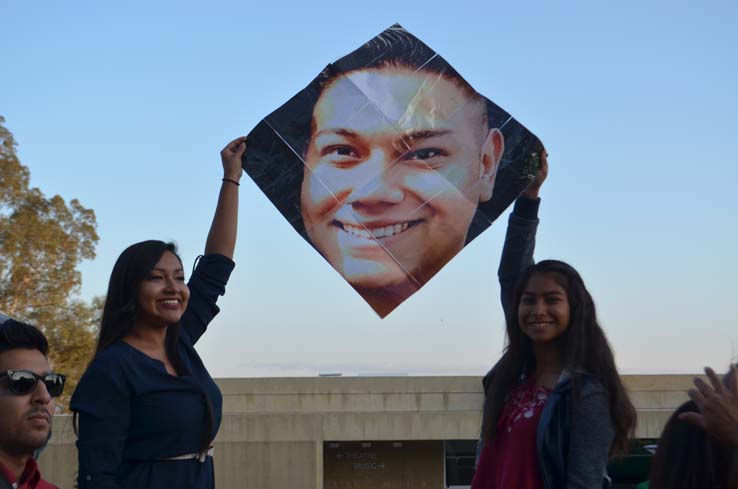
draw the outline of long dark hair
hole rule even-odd
[[[506,319],[508,344],[502,357],[497,364],[486,396],[483,432],[485,439],[492,440],[496,436],[497,423],[507,396],[520,381],[521,377],[527,377],[535,371],[536,361],[531,340],[523,333],[518,323],[518,310],[524,288],[534,274],[549,274],[566,291],[570,309],[570,319],[568,327],[556,341],[561,345],[564,366],[572,375],[572,389],[575,403],[578,396],[578,381],[582,372],[591,375],[602,384],[608,396],[610,412],[615,434],[610,455],[626,454],[629,448],[628,441],[635,424],[636,414],[617,371],[612,351],[603,330],[597,320],[594,302],[578,272],[568,264],[555,260],[544,260],[527,268],[520,277],[514,291],[512,307],[508,307],[509,315]]]
[[[95,353],[96,356],[117,341],[132,332],[138,313],[138,293],[139,287],[166,252],[170,252],[182,263],[174,243],[155,240],[148,240],[131,245],[122,252],[113,267],[103,310],[99,335]],[[165,345],[166,356],[179,376],[186,371],[177,348],[180,325],[177,323],[167,326]],[[200,449],[207,449],[213,437],[213,412],[209,399],[203,394],[205,405],[204,431]],[[75,412],[73,421],[76,433],[77,412]]]
[[[728,443],[722,443],[710,437],[701,429],[690,423],[678,419],[679,414],[687,412],[699,412],[696,405],[690,401],[680,406],[668,420],[658,443],[658,447],[650,468],[649,483],[650,489],[729,489],[738,487],[738,448]]]
[[[155,240],[148,240],[131,245],[122,252],[115,264],[112,271],[102,315],[100,331],[95,354],[97,355],[112,344],[132,331],[138,312],[138,294],[139,286],[166,252],[172,253],[181,263],[181,259],[177,253],[176,244]],[[165,346],[167,357],[178,374],[183,373],[183,366],[177,350],[177,341],[179,333],[179,323],[167,327]]]

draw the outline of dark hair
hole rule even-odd
[[[592,375],[604,388],[608,397],[610,414],[615,434],[610,455],[627,454],[629,437],[635,425],[636,413],[618,374],[612,351],[604,333],[597,320],[594,302],[578,272],[568,264],[555,260],[544,260],[528,267],[522,274],[515,288],[511,305],[506,319],[508,344],[502,357],[497,364],[486,396],[483,432],[486,439],[493,439],[496,433],[497,421],[502,411],[507,395],[520,381],[521,377],[530,375],[535,369],[536,363],[531,340],[523,333],[518,324],[518,310],[523,291],[532,276],[538,274],[549,274],[566,290],[570,311],[569,325],[557,340],[562,348],[564,366],[572,375],[573,401],[578,399],[578,386],[582,374]]]
[[[131,245],[122,252],[113,267],[103,310],[99,336],[95,356],[115,342],[130,333],[133,329],[138,312],[138,288],[166,252],[172,253],[182,263],[174,243],[155,240],[148,240]],[[184,373],[185,368],[177,349],[179,333],[179,323],[167,326],[165,349],[167,357],[178,374]],[[204,396],[205,408],[204,432],[200,450],[206,450],[213,438],[213,416],[212,407],[207,396]],[[74,413],[75,421],[78,413]]]
[[[472,98],[478,98],[486,103],[487,127],[500,129],[505,139],[505,150],[499,165],[493,198],[479,205],[467,235],[467,244],[488,227],[536,174],[539,164],[538,156],[543,148],[541,142],[527,131],[504,110],[475,91],[467,81],[437,53],[396,23],[354,51],[328,66],[305,88],[258,124],[248,135],[249,144],[242,158],[244,168],[293,227],[309,242],[302,218],[300,204],[301,187],[304,176],[304,155],[312,133],[313,110],[324,89],[336,79],[353,71],[397,67],[404,67],[438,74],[453,81]],[[519,160],[526,162],[511,171],[505,171],[510,163]]]
[[[328,65],[313,82],[316,86],[318,96],[336,79],[354,71],[391,68],[406,68],[440,75],[456,83],[470,98],[481,101],[485,101],[458,72],[439,55],[419,39],[396,23],[354,51],[334,63]],[[494,105],[497,111],[490,111],[488,106],[486,112],[494,113],[500,110],[500,120],[495,120],[490,127],[500,127],[510,116]]]
[[[0,321],[0,354],[7,351],[17,349],[34,349],[39,351],[46,357],[48,354],[48,341],[42,332],[33,325],[10,318]]]
[[[649,489],[729,489],[738,487],[738,448],[728,443],[722,443],[710,437],[701,429],[691,423],[680,420],[678,415],[688,412],[699,412],[696,405],[690,401],[680,406],[671,416],[667,422],[661,435],[655,455],[651,463],[649,478]]]
[[[131,245],[121,253],[114,266],[111,275],[102,315],[99,337],[95,353],[100,353],[116,341],[132,331],[138,312],[138,290],[140,285],[161,258],[165,252],[170,252],[175,255],[181,264],[181,259],[177,253],[175,244],[156,240],[148,240]],[[167,328],[165,347],[167,356],[178,374],[182,372],[182,363],[177,350],[177,342],[179,331],[179,324],[174,324]]]

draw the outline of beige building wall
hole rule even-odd
[[[216,379],[224,397],[224,417],[214,445],[217,489],[253,488],[258,489],[323,489],[323,441],[378,441],[475,439],[479,431],[483,398],[480,377],[330,377],[322,378]],[[622,377],[638,413],[637,438],[657,438],[671,412],[688,398],[686,392],[691,385],[692,375],[638,375]],[[76,454],[70,416],[56,416],[52,441],[41,457],[40,464],[45,478],[64,489],[73,488],[76,471]]]

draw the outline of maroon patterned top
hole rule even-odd
[[[536,430],[541,413],[551,391],[545,387],[537,385],[529,378],[512,391],[509,395],[497,424],[497,434],[493,441],[484,444],[472,483],[472,489],[502,489],[506,488],[529,489],[542,489],[543,486],[539,471],[536,444]]]

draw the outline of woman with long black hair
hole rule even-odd
[[[221,421],[222,395],[193,347],[219,310],[216,304],[217,297],[223,294],[232,269],[237,227],[238,192],[245,141],[243,137],[230,142],[221,153],[224,173],[214,218],[207,238],[204,255],[186,284],[184,268],[173,244],[154,240],[133,244],[120,255],[112,271],[101,322],[100,333],[95,355],[79,383],[71,401],[71,408],[78,423],[79,489],[153,489],[175,488],[210,489],[214,487],[212,443]]]
[[[635,423],[635,411],[620,380],[609,344],[597,320],[594,303],[579,274],[568,264],[554,260],[546,260],[530,266],[522,273],[512,295],[507,320],[507,347],[502,357],[485,379],[485,402],[482,432],[483,445],[472,485],[472,489],[492,489],[512,487],[523,489],[603,488],[610,484],[605,470],[610,455],[626,453],[629,438]]]

